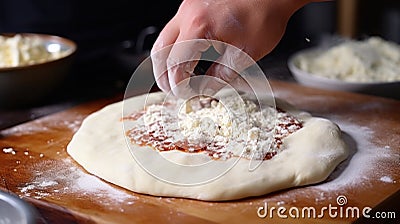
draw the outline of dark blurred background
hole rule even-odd
[[[110,1],[46,0],[0,0],[0,32],[29,32],[53,34],[63,36],[73,40],[77,43],[79,48],[74,67],[70,78],[81,82],[93,79],[99,80],[118,79],[126,80],[147,53],[155,39],[157,34],[175,13],[182,0],[171,0],[167,1],[155,0],[143,1],[119,0]],[[380,1],[368,0],[340,0],[309,4],[295,13],[289,22],[285,35],[274,51],[259,62],[263,69],[272,76],[284,79],[291,79],[285,68],[286,59],[292,53],[301,49],[318,44],[325,38],[335,35],[356,38],[361,38],[373,35],[378,35],[388,40],[400,42],[400,2],[396,0],[384,0]]]
[[[81,82],[96,81],[100,83],[101,79],[111,85],[110,80],[125,78],[131,74],[124,66],[120,67],[118,59],[123,50],[130,51],[131,55],[137,53],[134,45],[139,34],[148,26],[159,28],[163,27],[166,23],[175,13],[181,1],[177,0],[161,1],[140,1],[124,0],[102,1],[60,0],[55,1],[49,0],[0,0],[0,32],[27,32],[53,34],[69,38],[76,42],[78,46],[78,50],[70,77],[76,86]],[[146,38],[146,48],[150,48],[156,36],[155,34]],[[133,61],[132,66],[138,62]]]
[[[175,13],[182,0],[124,0],[102,1],[72,0],[0,0],[0,33],[28,32],[52,34],[70,38],[78,44],[78,50],[73,67],[69,74],[68,79],[51,95],[42,102],[27,108],[21,108],[9,110],[0,109],[0,130],[62,110],[87,101],[122,94],[135,68],[147,55],[158,33]],[[289,21],[285,35],[277,47],[268,55],[258,62],[267,76],[273,79],[288,81],[294,81],[287,67],[287,59],[293,53],[299,50],[317,45],[335,36],[357,39],[377,35],[394,42],[400,43],[400,0],[337,0],[318,3],[311,3],[296,12]],[[396,197],[392,197],[392,204],[398,203]]]
[[[181,0],[152,0],[144,1],[120,0],[107,1],[49,0],[0,0],[0,33],[15,32],[25,32],[42,33],[58,35],[72,39],[77,43],[79,49],[76,56],[74,65],[66,82],[38,108],[50,108],[46,105],[58,105],[64,102],[69,105],[122,92],[135,68],[147,55],[158,33],[162,28],[173,16],[179,7]],[[259,61],[260,66],[269,77],[288,81],[293,81],[286,65],[287,58],[293,53],[301,49],[316,45],[330,37],[337,36],[351,38],[362,38],[374,35],[379,35],[385,39],[400,43],[400,0],[337,0],[310,4],[297,11],[290,20],[285,34],[278,46],[268,55]],[[64,108],[55,106],[56,109],[39,109],[28,114],[31,119]]]

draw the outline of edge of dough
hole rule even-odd
[[[106,181],[135,192],[159,196],[182,197],[210,201],[233,200],[253,196],[259,196],[283,189],[317,183],[326,179],[339,163],[346,159],[348,152],[347,146],[341,137],[341,132],[338,126],[327,119],[312,117],[309,113],[297,111],[292,107],[278,100],[277,102],[304,121],[303,128],[283,139],[286,148],[272,159],[263,161],[259,167],[253,171],[249,171],[249,160],[241,158],[233,168],[216,180],[201,185],[191,186],[182,186],[170,184],[155,178],[142,169],[130,152],[125,138],[122,122],[116,122],[122,119],[124,101],[111,104],[88,116],[67,146],[67,153],[88,172],[97,176]],[[143,105],[147,96],[141,95],[127,100],[131,110],[136,105]],[[149,94],[147,98],[150,102],[155,102],[164,96],[158,92]],[[174,175],[185,177],[190,174],[177,171]],[[150,161],[152,166],[158,166],[157,161]],[[155,151],[148,146],[147,150]],[[201,172],[210,172],[210,170],[205,170]]]

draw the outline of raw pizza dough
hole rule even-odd
[[[341,137],[341,132],[337,125],[326,119],[313,117],[309,113],[297,111],[285,102],[277,101],[279,107],[290,113],[303,122],[303,127],[282,140],[285,148],[269,160],[264,160],[255,170],[249,171],[249,160],[241,158],[225,173],[212,181],[191,186],[186,186],[170,183],[156,178],[144,170],[140,164],[135,160],[129,150],[122,121],[124,103],[120,102],[112,104],[90,115],[83,121],[82,125],[73,137],[67,148],[68,154],[89,172],[107,181],[135,192],[159,196],[166,196],[190,198],[202,200],[216,201],[229,200],[262,195],[275,191],[292,187],[301,186],[320,182],[326,179],[339,163],[347,157],[348,153],[347,147]],[[173,176],[183,181],[192,178],[193,174],[185,169],[163,167],[159,152],[149,147],[141,147],[144,153],[146,166]],[[130,111],[137,111],[143,109],[144,104],[160,103],[166,96],[162,93],[158,92],[139,96],[126,100],[125,107]],[[182,163],[189,160],[194,156],[180,151],[163,152],[165,156]],[[205,176],[215,171],[208,167],[195,171]],[[223,164],[228,161],[216,160],[215,164]]]

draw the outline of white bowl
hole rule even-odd
[[[320,52],[326,50],[321,48],[310,48],[298,52],[289,57],[288,62],[288,67],[296,81],[303,85],[322,89],[355,92],[400,99],[400,82],[351,82],[334,79],[327,78],[319,75],[310,73],[300,69],[298,66],[298,62],[299,57],[305,55],[314,57],[318,56]]]

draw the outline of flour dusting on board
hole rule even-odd
[[[340,121],[335,121],[341,129],[350,148],[351,153],[348,159],[343,163],[339,165],[326,182],[315,186],[317,188],[324,191],[335,190],[339,190],[342,188],[368,186],[371,180],[380,180],[389,183],[394,183],[394,181],[389,181],[386,175],[390,170],[381,169],[377,167],[379,163],[383,163],[399,161],[400,155],[394,153],[386,147],[380,147],[371,142],[374,132],[370,128]]]
[[[379,146],[372,142],[375,134],[372,128],[358,125],[348,121],[344,121],[337,117],[332,116],[328,118],[338,124],[343,132],[344,137],[350,148],[351,153],[348,159],[338,166],[326,181],[310,186],[291,189],[284,193],[278,193],[275,195],[271,195],[279,205],[290,204],[300,201],[299,194],[302,197],[312,198],[316,204],[325,204],[326,200],[334,200],[338,194],[345,192],[348,189],[356,189],[360,187],[369,187],[373,181],[388,185],[395,184],[399,182],[388,168],[382,168],[378,165],[390,163],[399,166],[400,155],[394,151],[394,146],[385,145]],[[73,161],[68,158],[62,160],[62,164],[58,161],[47,160],[45,156],[38,156],[45,159],[41,162],[37,163],[32,169],[33,178],[28,182],[19,186],[20,197],[32,197],[38,199],[49,197],[53,198],[62,197],[63,194],[75,195],[78,197],[85,197],[95,200],[105,206],[112,204],[117,205],[122,203],[133,204],[137,198],[132,194],[127,193],[124,189],[120,189],[96,177],[85,172]],[[11,156],[19,151],[11,147],[6,147],[2,149],[2,153]],[[78,122],[70,122],[67,126],[72,129],[78,128]],[[303,192],[309,192],[304,195]],[[18,160],[15,164],[19,164]]]
[[[338,166],[328,178],[324,182],[315,184],[310,186],[301,187],[288,190],[283,193],[278,193],[272,196],[271,200],[277,204],[275,205],[296,204],[304,198],[313,200],[316,205],[326,205],[327,201],[332,201],[345,192],[356,189],[373,187],[372,182],[378,182],[382,184],[394,184],[399,182],[389,174],[393,172],[387,167],[383,168],[378,164],[393,164],[400,165],[400,155],[396,153],[388,146],[378,146],[372,142],[375,132],[370,128],[365,126],[361,126],[330,117],[330,119],[340,127],[343,133],[344,138],[350,149],[350,154],[348,158]]]
[[[384,176],[380,178],[380,181],[387,183],[395,183],[397,182],[390,177],[388,176]]]
[[[64,159],[61,166],[59,162],[55,163],[53,161],[43,160],[43,162],[36,164],[33,168],[34,176],[33,180],[19,187],[20,193],[20,197],[32,197],[38,199],[49,196],[53,197],[57,197],[58,194],[71,194],[69,195],[77,194],[77,197],[87,196],[100,202],[104,205],[116,204],[124,202],[131,203],[136,197],[130,194],[125,193],[124,191],[114,187],[94,176],[86,173],[78,167],[69,159]]]

